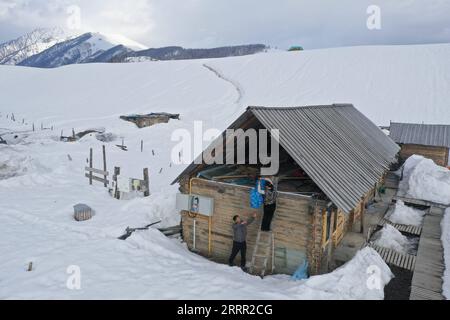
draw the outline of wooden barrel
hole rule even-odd
[[[84,221],[88,220],[92,218],[92,209],[88,206],[83,204],[79,204],[74,206],[74,217],[76,221]]]

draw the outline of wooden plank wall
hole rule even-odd
[[[286,193],[279,193],[277,208],[272,224],[272,229],[274,233],[274,248],[284,248],[304,253],[308,259],[310,275],[314,275],[329,271],[327,267],[332,251],[336,245],[336,243],[326,246],[322,243],[324,213],[326,202],[312,199],[308,197]],[[237,214],[244,218],[250,217],[254,212],[258,213],[256,221],[248,227],[247,248],[247,261],[250,261],[262,216],[262,209],[255,210],[249,207],[249,197],[250,187],[241,186],[200,179],[193,179],[192,186],[192,193],[214,198],[215,202],[214,214],[211,220],[212,229],[211,236],[211,259],[216,262],[227,263],[232,245],[232,217]],[[208,235],[209,217],[198,215],[196,219],[196,248],[200,254],[208,257]],[[355,222],[359,220],[361,207],[373,197],[375,191],[371,189],[357,207],[349,214],[343,214],[344,218],[343,236],[352,229]],[[183,237],[191,250],[193,243],[193,227],[194,219],[188,216],[187,212],[182,212]],[[181,191],[185,193],[189,192],[189,183],[184,179],[181,184]],[[240,262],[239,255],[234,262],[237,266]],[[273,264],[269,260],[268,265]],[[275,263],[275,274],[277,272]]]
[[[232,217],[237,214],[247,218],[257,211],[257,219],[248,229],[247,244],[248,242],[247,260],[250,261],[262,216],[262,209],[255,210],[249,207],[249,187],[233,185],[205,180],[194,179],[192,183],[192,193],[210,197],[215,199],[215,207],[212,219],[212,235],[211,246],[212,252],[211,259],[218,262],[227,263],[232,244]],[[316,273],[316,263],[321,260],[321,215],[313,215],[314,210],[321,213],[323,201],[318,201],[316,206],[311,202],[311,198],[293,194],[279,193],[277,208],[272,224],[272,229],[274,233],[274,246],[280,248],[287,248],[305,253],[309,260],[312,274]],[[208,256],[208,217],[197,215],[196,220],[196,248],[201,255]],[[193,225],[194,219],[188,216],[187,212],[182,212],[183,236],[188,245],[192,250],[193,238]],[[189,190],[189,185],[184,185],[181,190]],[[239,257],[235,261],[235,265],[240,262]]]
[[[405,160],[414,154],[417,154],[433,160],[437,165],[443,166],[447,166],[448,164],[449,149],[445,147],[441,147],[427,146],[411,144],[402,144],[400,154],[401,159]]]

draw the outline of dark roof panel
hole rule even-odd
[[[347,212],[354,208],[364,194],[370,190],[393,161],[400,148],[375,125],[351,105],[333,105],[328,106],[285,108],[271,108],[253,107],[249,108],[267,129],[280,129],[280,144],[324,192],[338,207]]]
[[[450,147],[450,125],[440,125],[422,124],[400,123],[391,123],[390,130],[390,137],[396,142],[402,144],[413,144],[431,146]]]

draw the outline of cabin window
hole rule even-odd
[[[336,246],[339,244],[342,239],[344,234],[345,219],[345,215],[340,209],[335,216],[335,226],[333,235],[334,245]]]
[[[329,208],[326,212],[326,240],[327,242],[330,238],[331,228],[331,219],[332,213],[330,209]]]
[[[328,244],[331,234],[331,225],[332,221],[331,220],[332,212],[330,208],[329,208],[323,212],[322,223],[322,246],[324,247]]]

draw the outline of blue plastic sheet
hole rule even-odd
[[[301,280],[306,279],[309,277],[308,274],[308,262],[305,260],[303,264],[296,270],[292,277],[293,280]]]

